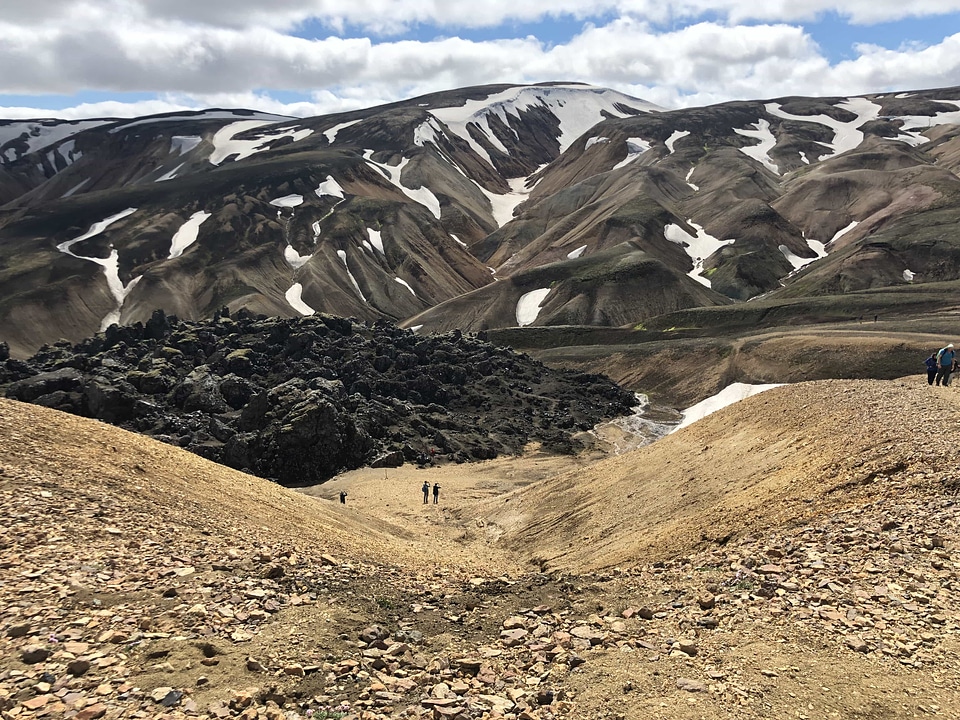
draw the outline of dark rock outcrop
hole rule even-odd
[[[155,313],[145,325],[117,326],[71,347],[66,341],[45,347],[26,362],[9,359],[0,364],[0,385],[8,397],[92,417],[184,447],[209,459],[290,485],[320,483],[338,472],[368,464],[386,468],[426,457],[456,461],[481,460],[519,451],[533,439],[558,452],[571,452],[577,445],[572,436],[606,418],[630,412],[634,396],[602,376],[550,369],[529,357],[455,331],[443,335],[419,336],[383,321],[371,324],[320,315],[296,319],[267,318],[242,311],[203,322],[187,322]]]

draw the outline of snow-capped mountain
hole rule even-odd
[[[234,109],[172,114],[125,120],[0,122],[0,338],[21,355],[58,338],[78,339],[114,323],[145,321],[156,308],[194,320],[225,306],[284,316],[325,312],[369,320],[388,319],[428,330],[571,324],[630,326],[684,308],[725,304],[770,294],[794,297],[960,278],[960,248],[952,233],[960,190],[960,88],[848,98],[789,98],[669,111],[613,91],[574,84],[471,87],[335,116],[288,118]]]

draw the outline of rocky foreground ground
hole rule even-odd
[[[0,404],[0,501],[7,522],[2,536],[0,600],[0,708],[4,718],[434,718],[772,718],[853,718],[960,717],[960,567],[955,466],[924,474],[893,470],[849,489],[849,501],[809,520],[699,544],[665,559],[579,573],[572,569],[517,567],[522,557],[495,552],[482,540],[451,541],[476,521],[469,500],[447,510],[421,507],[414,486],[399,494],[372,478],[355,484],[350,499],[379,497],[378,507],[356,508],[300,495],[86,420],[6,401]],[[948,437],[905,433],[903,455],[931,467],[953,456]],[[422,471],[423,476],[457,488],[459,465]],[[448,532],[434,542],[406,519],[414,514]],[[928,419],[904,405],[902,427]],[[946,388],[931,407],[957,405]],[[908,401],[911,390],[889,384],[890,392]]]

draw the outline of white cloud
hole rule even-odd
[[[143,23],[181,21],[214,27],[290,29],[311,20],[329,28],[341,28],[348,24],[376,32],[396,32],[418,24],[440,27],[492,27],[509,22],[533,22],[550,17],[569,17],[580,19],[628,15],[655,22],[701,19],[711,15],[729,23],[745,21],[788,22],[810,20],[831,13],[855,23],[875,23],[906,18],[942,15],[960,10],[960,0],[671,0],[481,0],[445,0],[441,3],[421,0],[272,0],[268,3],[258,0],[34,0],[4,3],[4,19],[8,22],[33,26],[55,24],[65,27],[87,20],[137,22]]]
[[[154,93],[156,98],[126,103],[121,100],[76,106],[55,112],[29,107],[0,107],[0,118],[124,116],[210,107],[241,107],[299,116],[347,111],[456,87],[503,82],[579,81],[607,86],[667,107],[699,105],[735,99],[760,99],[791,95],[848,95],[888,90],[960,85],[960,33],[923,47],[908,45],[894,50],[855,44],[856,57],[832,66],[804,27],[781,22],[738,26],[731,21],[759,15],[793,21],[831,10],[861,22],[905,14],[960,10],[960,0],[869,0],[768,0],[560,0],[444,2],[443,21],[465,25],[495,24],[506,18],[536,19],[552,13],[588,18],[605,9],[623,13],[602,24],[586,24],[577,36],[552,46],[533,38],[473,41],[456,37],[375,42],[367,38],[307,39],[286,34],[283,29],[312,16],[331,23],[376,21],[385,25],[436,21],[439,4],[413,0],[278,0],[268,5],[259,0],[35,0],[33,13],[23,12],[21,2],[0,21],[0,94],[73,94],[84,91]],[[709,9],[732,22],[699,22],[667,31],[641,17],[662,21],[697,16]],[[279,100],[271,91],[297,92],[301,98]]]

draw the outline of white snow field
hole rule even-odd
[[[363,157],[370,166],[381,171],[391,184],[398,188],[411,199],[427,208],[439,220],[441,216],[439,200],[428,188],[422,186],[415,189],[406,188],[401,182],[402,169],[410,162],[409,158],[403,157],[397,166],[392,166],[376,162],[372,158],[374,151],[368,149],[364,151]]]
[[[456,235],[450,233],[450,237],[456,242],[460,245],[465,248],[468,248],[468,245],[457,237]]]
[[[693,262],[694,266],[693,270],[689,272],[688,276],[706,286],[711,287],[710,280],[702,276],[703,268],[703,261],[719,248],[734,243],[735,239],[725,240],[720,240],[710,235],[698,224],[688,219],[687,223],[697,231],[697,236],[692,236],[677,224],[668,224],[664,229],[665,238],[671,242],[684,246],[686,252]]]
[[[369,238],[369,242],[381,255],[385,256],[385,251],[381,231],[370,228],[367,228]]]
[[[668,148],[669,154],[673,154],[675,151],[675,142],[691,134],[690,131],[683,131],[675,130],[665,142],[666,147]]]
[[[114,120],[93,119],[72,122],[59,120],[40,120],[16,121],[0,124],[0,147],[10,141],[26,135],[25,140],[27,147],[25,154],[32,153],[71,137],[85,130],[114,122]],[[5,152],[6,157],[0,155],[0,161],[5,159],[11,162],[19,157],[12,147]]]
[[[859,221],[853,220],[849,225],[842,229],[837,232],[833,237],[826,245],[830,245],[855,228],[859,223]]]
[[[490,192],[477,183],[475,183],[479,189],[490,201],[492,215],[499,228],[512,220],[516,208],[529,197],[530,191],[524,187],[528,178],[512,178],[507,181],[512,191],[503,195]]]
[[[117,250],[111,246],[110,255],[106,258],[89,257],[76,255],[71,249],[73,245],[100,234],[114,223],[136,212],[138,208],[128,208],[101,221],[95,222],[86,233],[71,240],[58,244],[57,249],[80,260],[87,260],[103,267],[109,290],[118,304],[116,309],[107,314],[102,320],[100,330],[106,330],[111,324],[119,323],[122,306],[126,297],[139,281],[142,276],[135,277],[125,286],[119,278],[119,255]]]
[[[350,270],[347,261],[347,253],[343,250],[336,250],[337,254],[343,263],[349,278],[357,293],[363,302],[368,302],[362,292],[356,279]]]
[[[862,143],[864,136],[863,132],[858,129],[867,122],[876,119],[879,115],[881,106],[865,98],[855,96],[833,106],[855,114],[856,118],[849,122],[842,122],[825,115],[800,116],[785,112],[778,103],[765,103],[765,110],[773,116],[795,121],[822,124],[834,130],[835,134],[833,143],[820,143],[831,149],[831,153],[819,156],[818,160],[822,161],[853,149]]]
[[[187,248],[196,242],[198,235],[200,225],[210,217],[211,213],[201,211],[197,211],[191,215],[189,219],[179,228],[172,238],[171,247],[169,252],[168,259],[180,257]]]
[[[322,198],[325,195],[344,199],[344,193],[343,189],[331,175],[327,175],[326,179],[316,188],[315,192],[317,196]]]
[[[323,134],[326,138],[329,144],[333,144],[339,131],[361,122],[362,118],[338,124],[324,131]]]
[[[917,146],[930,141],[921,134],[922,130],[941,124],[960,124],[960,102],[953,100],[934,100],[940,103],[953,105],[958,107],[958,111],[940,112],[933,116],[897,116],[903,123],[900,134],[896,139],[907,143],[913,146]]]
[[[410,285],[405,281],[399,277],[395,277],[394,280],[398,283],[405,287],[415,297],[417,297],[416,293]]]
[[[180,169],[187,163],[183,162],[176,167],[172,170],[157,178],[154,182],[163,182],[175,178]]]
[[[539,314],[541,304],[550,292],[550,288],[544,288],[528,292],[522,295],[519,299],[516,308],[516,317],[518,325],[522,327],[532,324],[536,319]]]
[[[689,181],[692,175],[696,169],[696,166],[690,168],[685,178],[685,182],[696,192],[700,190],[699,186]]]
[[[770,122],[764,118],[753,124],[755,129],[742,129],[734,128],[735,133],[747,137],[756,139],[760,142],[754,146],[739,148],[741,152],[758,161],[777,175],[781,175],[778,165],[772,161],[768,153],[776,144],[776,139],[770,129]]]
[[[587,248],[587,244],[579,247],[567,254],[567,258],[572,260],[581,257]]]
[[[685,427],[723,408],[759,393],[781,386],[783,384],[769,384],[755,385],[740,383],[733,383],[722,390],[717,394],[698,403],[683,411],[683,419],[675,430]]]
[[[251,139],[235,139],[235,135],[266,125],[277,124],[272,120],[244,120],[229,124],[217,131],[212,140],[214,149],[209,158],[209,162],[214,165],[219,165],[230,156],[235,155],[234,161],[239,161],[265,149],[272,141],[286,137],[291,137],[294,142],[304,139],[313,133],[313,129],[306,129],[286,128],[260,134]]]
[[[293,208],[303,204],[304,200],[303,196],[298,194],[292,194],[274,199],[269,202],[270,205],[283,208]]]
[[[302,300],[302,292],[303,288],[301,283],[295,283],[285,292],[285,298],[289,305],[296,311],[305,316],[314,314],[316,311]]]
[[[588,149],[594,145],[599,144],[605,144],[610,142],[609,137],[595,136],[588,139],[585,144],[585,149]]]
[[[908,282],[912,282],[917,274],[906,268],[903,272],[903,277],[904,281]]]
[[[631,163],[644,153],[648,151],[651,147],[651,143],[641,138],[635,138],[631,137],[626,139],[627,152],[627,156],[613,167],[612,171],[621,168]]]
[[[311,259],[312,254],[304,255],[300,255],[292,245],[287,244],[284,249],[283,253],[285,261],[295,270],[299,269]]]
[[[629,117],[618,106],[622,105],[641,111],[650,112],[660,110],[657,106],[614,91],[578,85],[559,85],[555,86],[517,86],[479,100],[469,100],[459,107],[433,108],[428,111],[452,132],[465,140],[478,155],[492,165],[489,154],[470,134],[467,129],[470,124],[484,134],[491,145],[507,155],[507,149],[491,130],[488,123],[494,115],[509,127],[508,116],[518,117],[521,111],[537,106],[546,108],[560,120],[559,152],[565,151],[575,139],[604,119],[604,112],[614,117]]]

